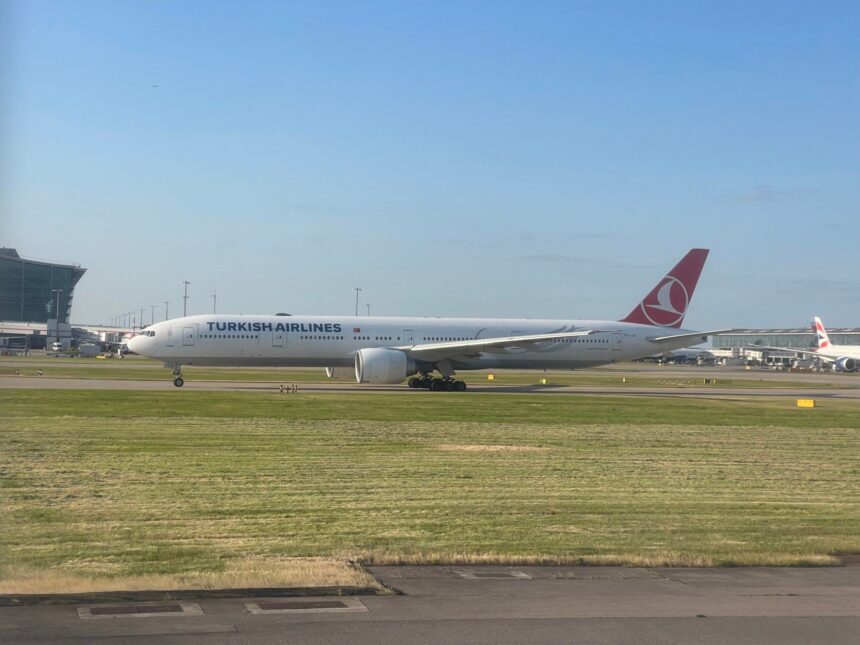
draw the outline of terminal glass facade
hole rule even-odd
[[[817,346],[816,336],[811,330],[799,329],[773,329],[753,330],[740,330],[736,333],[712,337],[712,347],[719,349],[727,349],[737,347],[742,348],[746,347],[751,348],[756,346],[807,349]],[[846,329],[827,329],[828,337],[833,345],[860,345],[860,328],[848,328]]]
[[[14,249],[0,249],[0,320],[42,323],[46,323],[48,319],[57,318],[60,323],[68,323],[73,299],[74,288],[86,270],[78,266],[61,265],[28,260],[20,258]]]

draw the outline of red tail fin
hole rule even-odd
[[[709,251],[708,249],[691,249],[684,257],[622,321],[657,326],[680,327],[682,323]]]

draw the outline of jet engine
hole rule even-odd
[[[401,382],[406,376],[416,373],[415,361],[399,350],[382,348],[365,348],[355,353],[355,374],[357,382],[362,383],[396,384]]]
[[[857,369],[857,362],[854,358],[850,357],[839,357],[834,363],[834,367],[837,371],[852,372]]]
[[[350,376],[353,372],[352,368],[344,367],[326,367],[325,371],[327,378],[344,378]]]

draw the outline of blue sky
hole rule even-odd
[[[16,247],[23,256],[78,263],[90,269],[77,288],[73,320],[100,323],[122,313],[171,301],[171,314],[180,311],[183,279],[191,281],[189,313],[209,312],[217,289],[220,312],[351,313],[355,285],[374,314],[616,318],[625,315],[689,247],[713,249],[687,320],[687,326],[802,326],[818,313],[830,326],[860,325],[860,8],[856,2],[116,2],[7,1],[0,12],[1,96],[0,245]]]

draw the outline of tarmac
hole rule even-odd
[[[511,567],[399,566],[370,568],[373,574],[400,593],[395,595],[335,596],[295,599],[273,598],[191,599],[129,603],[0,607],[0,641],[7,643],[125,643],[132,642],[193,644],[370,643],[582,643],[595,644],[640,643],[721,645],[727,643],[792,644],[856,644],[860,628],[860,567],[687,569],[600,567]]]
[[[491,384],[469,385],[468,392],[456,394],[464,397],[472,393],[568,395],[665,397],[723,399],[792,399],[803,398],[860,401],[860,386],[853,384],[849,386],[809,387],[801,385],[794,386],[766,387],[761,386],[739,387],[674,385],[650,386],[620,385],[616,386],[552,385],[497,385]],[[84,379],[0,375],[0,389],[48,389],[172,391],[279,392],[281,383],[270,382],[228,381],[195,381],[187,378],[182,388],[176,388],[169,379],[154,380]],[[297,382],[298,393],[388,392],[403,392],[418,396],[432,396],[438,394],[424,390],[412,390],[404,385],[376,385],[339,382]],[[285,385],[295,384],[286,380]]]

